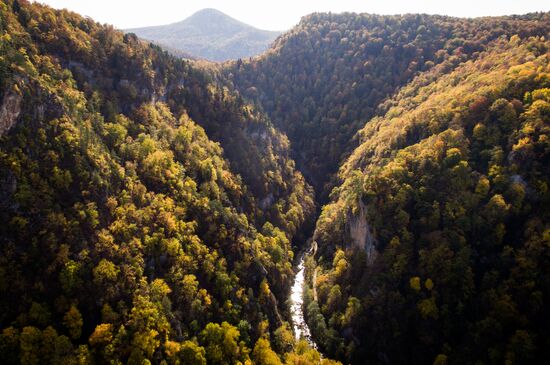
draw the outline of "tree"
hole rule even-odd
[[[66,313],[63,319],[63,323],[69,332],[69,334],[72,339],[76,339],[80,338],[83,321],[82,315],[75,305],[71,305],[70,309]]]
[[[262,365],[282,365],[281,361],[275,352],[271,348],[270,344],[268,340],[264,338],[260,338],[256,343],[253,350],[252,355],[252,359],[255,364]]]
[[[182,364],[197,365],[207,365],[206,357],[206,353],[204,348],[191,341],[184,341],[181,346],[181,348],[178,354],[178,358],[180,359]]]
[[[31,326],[23,327],[20,338],[21,360],[21,364],[28,365],[37,365],[40,363],[41,359],[40,355],[42,351],[42,335],[41,331],[37,328]]]
[[[280,326],[276,331],[275,329],[273,343],[275,350],[279,353],[283,353],[290,352],[295,345],[295,337],[293,332],[288,323],[284,322],[282,326]]]
[[[238,343],[239,337],[239,332],[237,328],[226,322],[222,322],[221,326],[215,323],[208,323],[205,328],[200,334],[200,341],[206,351],[206,357],[209,363],[214,364],[232,364],[238,361],[244,361],[247,357],[247,352],[243,345]]]

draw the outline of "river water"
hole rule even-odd
[[[299,269],[295,277],[291,290],[291,314],[294,333],[297,340],[304,338],[312,347],[317,348],[311,336],[310,330],[304,318],[304,293],[305,271],[305,259],[307,254],[305,252],[300,259],[297,269]]]

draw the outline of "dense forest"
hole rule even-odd
[[[0,324],[0,363],[172,363],[177,364],[280,363],[279,354],[288,363],[318,363],[319,353],[302,344],[295,348],[284,303],[293,274],[291,240],[314,211],[312,191],[289,158],[289,140],[274,129],[266,118],[236,94],[219,84],[211,74],[174,58],[157,47],[73,13],[23,1],[1,1],[0,6],[0,76],[1,80],[0,199]]]
[[[312,14],[279,38],[270,50],[256,58],[217,64],[180,60],[157,46],[74,13],[23,0],[0,0],[0,335],[1,364],[301,364],[375,363],[494,364],[550,363],[550,198],[550,13],[471,19],[424,15]],[[311,235],[313,248],[306,261],[305,316],[320,352],[294,337],[287,298],[294,275],[295,257],[306,249]]]
[[[340,169],[341,185],[333,191],[333,201],[324,207],[314,234],[320,248],[316,281],[317,301],[310,301],[308,312],[314,330],[330,354],[354,363],[365,357],[391,363],[404,363],[413,358],[420,363],[516,363],[548,363],[549,359],[550,324],[545,305],[550,298],[550,196],[548,190],[550,179],[550,68],[548,56],[550,42],[538,37],[523,39],[515,36],[495,43],[475,60],[464,63],[448,74],[440,75],[447,67],[443,64],[418,77],[384,105],[388,112],[373,119],[359,133],[361,143]]]
[[[313,14],[304,18],[295,28],[278,38],[272,49],[259,58],[244,62],[239,60],[224,69],[227,78],[243,95],[262,107],[276,126],[289,137],[297,165],[317,191],[323,202],[337,180],[333,178],[343,158],[351,153],[358,143],[354,136],[377,112],[379,104],[419,73],[445,62],[447,72],[462,62],[475,57],[494,40],[504,35],[510,36],[517,34],[521,37],[549,34],[549,14],[535,14],[524,16],[469,19],[423,15],[383,16],[364,14],[343,13],[339,14]]]
[[[309,284],[306,313],[313,336],[324,353],[348,363],[550,363],[550,323],[545,306],[550,298],[550,226],[548,185],[550,177],[549,113],[550,91],[549,41],[550,19],[547,13],[511,17],[468,19],[421,15],[385,16],[346,14],[312,14],[279,40],[271,51],[256,59],[235,62],[225,68],[226,81],[270,116],[274,124],[289,137],[298,167],[316,189],[320,204],[325,202],[313,236],[316,255],[308,260]]]

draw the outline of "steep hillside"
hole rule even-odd
[[[550,85],[549,42],[542,38],[521,38],[516,36],[496,42],[474,60],[462,63],[449,73],[449,60],[416,78],[383,106],[387,113],[369,121],[359,134],[361,143],[339,171],[343,184],[333,191],[333,201],[323,208],[314,236],[319,246],[315,286],[318,301],[309,298],[308,316],[314,333],[327,353],[352,362],[409,363],[412,358],[415,363],[547,363],[550,359],[549,347],[550,327],[547,304],[550,299],[550,197],[548,189],[550,182]]]
[[[281,354],[293,350],[293,338],[285,321],[284,303],[293,273],[291,239],[313,210],[312,193],[288,156],[288,140],[273,128],[265,117],[229,90],[220,86],[209,72],[198,69],[130,36],[71,13],[24,1],[0,1],[0,222],[0,363],[162,363],[235,363],[264,358],[280,361],[270,344]],[[289,358],[319,357],[315,351],[300,346]]]
[[[274,31],[261,30],[239,21],[215,9],[203,9],[182,21],[166,25],[130,29],[126,30],[136,34],[141,38],[149,40],[166,47],[187,53],[194,57],[217,61],[233,60],[255,56],[267,50],[269,46],[281,33]]]
[[[73,13],[24,0],[0,0],[0,222],[0,363],[11,364],[245,364],[332,365],[338,359],[346,363],[497,364],[550,363],[550,191],[550,13],[508,17],[467,19],[422,15],[312,14],[276,41],[274,47],[258,58],[218,64],[180,60],[155,45]],[[306,258],[305,316],[321,354],[293,336],[287,299],[293,278],[294,256],[312,242]],[[244,26],[210,9],[188,20],[185,33],[199,35],[198,24],[208,23],[222,35]],[[315,211],[326,202],[315,225]]]
[[[235,63],[226,69],[227,78],[244,96],[253,100],[264,109],[278,128],[288,135],[297,165],[319,194],[324,191],[326,197],[333,185],[330,180],[345,156],[350,153],[357,144],[353,137],[376,112],[378,105],[417,74],[445,61],[450,69],[462,62],[475,57],[493,40],[502,35],[548,35],[550,28],[549,14],[533,14],[529,16],[469,19],[422,15],[386,16],[347,13],[343,14],[313,14],[303,18],[299,25],[279,38],[272,49],[259,59]]]

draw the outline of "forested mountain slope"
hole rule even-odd
[[[332,364],[335,357],[346,363],[524,364],[550,362],[548,305],[550,298],[549,139],[550,117],[549,14],[473,19],[420,15],[312,14],[278,40],[273,48],[258,58],[217,65],[178,60],[157,46],[70,12],[22,0],[0,0],[0,335],[0,363],[261,364]],[[317,203],[327,203],[315,225],[313,253],[307,260],[306,320],[325,358],[302,342],[294,343],[286,301],[293,276],[293,243],[303,247],[316,213],[315,194],[301,172],[316,189]]]
[[[180,22],[164,25],[130,29],[126,31],[134,33],[140,37],[181,52],[185,52],[196,58],[202,58],[213,61],[223,61],[256,56],[267,50],[272,43],[282,32],[262,30],[241,22],[215,9],[203,9]]]
[[[314,14],[304,17],[298,26],[278,38],[272,49],[257,59],[238,61],[226,68],[226,74],[231,83],[245,96],[257,102],[267,113],[278,128],[288,135],[298,167],[318,192],[328,193],[333,184],[324,187],[345,157],[358,143],[352,138],[376,112],[378,105],[419,73],[445,61],[450,70],[461,62],[475,57],[494,40],[503,35],[511,36],[548,35],[550,27],[549,15],[545,13],[522,16],[469,19],[424,15],[384,16],[364,14],[344,13],[340,14]]]
[[[550,299],[550,144],[547,136],[550,131],[550,43],[541,37],[525,38],[514,36],[494,42],[473,61],[463,63],[447,74],[449,60],[420,75],[383,106],[387,113],[369,121],[359,134],[361,143],[339,171],[343,184],[333,191],[333,201],[323,208],[314,236],[319,246],[316,287],[317,301],[310,300],[308,315],[313,332],[328,354],[356,363],[367,361],[386,363],[469,363],[546,363],[550,361],[550,325],[547,304]]]
[[[293,339],[285,322],[284,303],[293,273],[291,239],[313,209],[312,193],[288,156],[288,140],[273,128],[264,116],[214,79],[211,74],[168,55],[159,48],[142,43],[135,38],[72,13],[22,1],[0,1],[0,222],[0,363],[161,363],[236,363],[265,358],[281,361],[270,348],[270,341],[280,354],[292,350]],[[319,356],[302,346],[287,359]]]

